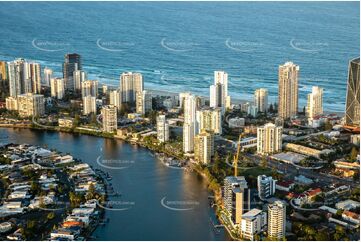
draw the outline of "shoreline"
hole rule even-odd
[[[42,131],[64,132],[69,134],[88,135],[96,137],[112,139],[116,140],[120,140],[129,144],[130,145],[138,145],[152,152],[159,153],[155,148],[154,150],[141,143],[132,141],[122,138],[118,136],[109,136],[105,135],[101,132],[93,133],[87,133],[77,132],[73,130],[63,130],[58,127],[51,128],[47,127],[35,127],[36,124],[23,125],[11,124],[0,124],[0,128],[13,128],[26,129]],[[217,207],[217,209],[222,206],[220,197],[221,191],[219,190],[213,189],[208,186],[210,183],[210,178],[206,176],[206,174],[195,164],[191,162],[187,159],[189,163],[189,167],[191,168],[191,171],[195,171],[197,175],[200,175],[206,181],[208,193],[209,192],[214,195],[214,201]],[[230,231],[223,221],[223,219],[217,214],[217,210],[213,208],[214,213],[216,217],[219,221],[224,227],[230,237],[234,240],[238,240],[238,238],[235,238]],[[163,152],[159,152],[164,153],[167,157],[171,157],[176,159],[180,159],[176,155],[168,154]]]

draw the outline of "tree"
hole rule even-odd
[[[350,158],[352,161],[356,160],[357,157],[359,153],[357,150],[358,149],[354,146],[353,146],[350,154]]]
[[[73,128],[75,128],[79,126],[80,122],[80,117],[77,113],[74,117],[73,126]]]
[[[329,236],[327,232],[323,231],[318,231],[320,232],[316,233],[315,238],[316,241],[327,241],[329,240]]]
[[[260,165],[262,168],[267,168],[268,162],[266,156],[262,156],[261,160]]]
[[[324,125],[324,129],[327,130],[331,130],[333,126],[332,125],[329,120],[327,120]]]
[[[50,220],[51,220],[55,218],[55,213],[54,212],[50,212],[49,214],[48,212],[47,219]]]
[[[85,198],[88,200],[90,200],[94,198],[95,198],[96,192],[95,188],[93,184],[90,184],[89,187],[88,193],[87,193]]]
[[[156,124],[157,115],[157,111],[153,110],[148,113],[148,117],[150,120],[151,124]]]

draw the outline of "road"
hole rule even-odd
[[[330,185],[334,183],[339,183],[347,185],[349,185],[353,188],[358,187],[359,185],[359,181],[348,180],[343,178],[336,177],[326,174],[317,172],[310,170],[299,168],[296,167],[291,164],[280,162],[275,160],[269,159],[268,162],[268,166],[269,168],[273,168],[279,171],[288,176],[293,176],[302,175],[309,178],[314,179],[312,180],[318,179],[318,183],[325,186]],[[245,154],[248,158],[252,159],[256,164],[260,164],[261,158],[256,155],[246,154]]]

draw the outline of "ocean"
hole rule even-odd
[[[292,61],[300,66],[299,90],[300,108],[306,104],[307,96],[314,84],[324,88],[324,110],[332,112],[344,112],[348,63],[350,59],[359,56],[360,48],[360,21],[359,2],[51,2],[0,2],[0,59],[9,61],[19,57],[40,62],[42,66],[54,69],[56,76],[61,76],[62,64],[65,53],[78,52],[82,57],[83,69],[87,71],[89,79],[96,79],[105,84],[119,86],[119,75],[125,71],[141,72],[144,76],[145,88],[175,92],[190,91],[196,94],[208,96],[209,86],[213,81],[213,70],[223,70],[229,73],[229,92],[233,99],[252,100],[255,88],[266,87],[269,91],[269,102],[277,102],[278,78],[278,66],[288,61]]]

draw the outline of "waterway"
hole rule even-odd
[[[114,191],[122,195],[110,197],[109,208],[106,212],[106,217],[110,220],[96,229],[93,235],[96,240],[228,240],[229,236],[222,228],[216,230],[210,222],[210,218],[216,223],[214,211],[209,205],[207,186],[203,178],[197,174],[180,169],[175,169],[164,165],[147,149],[118,140],[82,135],[57,132],[23,129],[1,128],[0,133],[0,143],[25,143],[48,147],[64,153],[68,153],[90,164],[95,169],[100,169],[109,174],[111,178],[108,182],[112,184]]]

